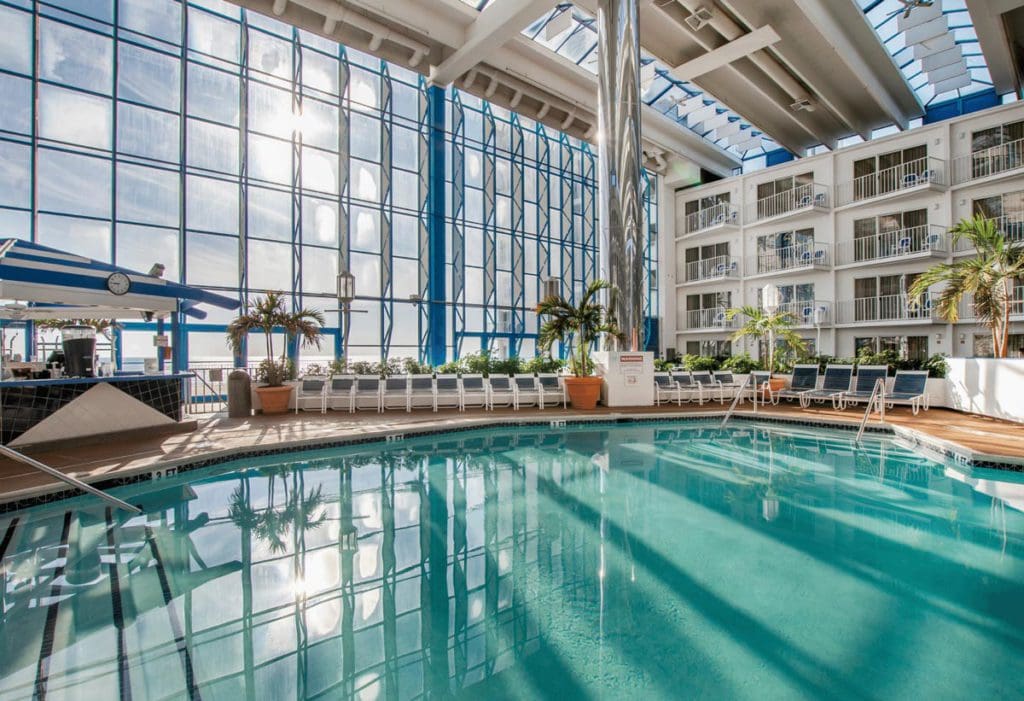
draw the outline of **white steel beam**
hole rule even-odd
[[[754,52],[765,48],[779,41],[780,37],[770,25],[766,25],[757,29],[672,69],[671,74],[680,80],[691,81],[695,78],[732,63],[737,60],[748,56]]]
[[[437,66],[431,67],[430,80],[434,85],[447,86],[474,66],[487,59],[492,52],[515,37],[541,15],[549,11],[557,4],[557,0],[504,0],[488,4],[466,31],[463,40],[457,49]]]

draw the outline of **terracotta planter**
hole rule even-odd
[[[256,387],[255,390],[259,397],[263,414],[279,414],[287,412],[289,400],[293,389],[290,385],[272,387],[268,386],[262,387]]]
[[[786,384],[785,378],[773,378],[768,379],[768,386],[772,394],[775,393],[785,388]],[[767,401],[769,397],[766,390],[762,389],[762,401]]]
[[[603,380],[599,377],[565,377],[564,382],[573,409],[590,410],[595,408],[600,395]]]

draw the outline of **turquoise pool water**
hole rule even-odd
[[[1024,477],[991,471],[966,474],[877,437],[855,448],[851,433],[737,423],[724,432],[699,422],[484,430],[245,461],[115,490],[146,510],[132,519],[83,498],[0,517],[3,584],[0,635],[0,701],[15,699],[521,699],[1021,698],[1024,683]]]

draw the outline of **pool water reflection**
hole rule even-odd
[[[83,498],[0,518],[4,586],[0,630],[0,699],[200,698],[204,699],[609,698],[978,698],[1020,695],[1024,669],[1024,479],[1008,473],[962,473],[879,438],[855,449],[849,433],[738,424],[724,432],[707,425],[657,423],[595,427],[494,429],[241,462],[117,490],[118,495],[144,507],[145,516],[130,518]]]

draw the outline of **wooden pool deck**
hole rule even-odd
[[[219,415],[199,419],[198,429],[192,433],[149,437],[80,447],[31,452],[35,458],[87,482],[102,481],[141,472],[148,472],[234,452],[279,446],[306,447],[333,440],[391,432],[407,432],[484,425],[493,420],[557,420],[615,416],[628,417],[688,416],[702,414],[722,416],[727,406],[707,403],[703,406],[671,404],[644,408],[599,408],[588,412],[547,408],[544,412],[535,408],[457,411],[453,410],[375,413],[370,411],[289,414],[280,416],[255,416],[245,419],[230,419]],[[1013,462],[1024,462],[1024,424],[936,408],[915,417],[907,407],[886,412],[886,423],[897,429],[910,429],[970,454],[1001,457]],[[63,485],[19,463],[0,458],[0,503],[63,490]],[[759,417],[857,424],[863,414],[857,410],[837,411],[828,406],[805,409],[786,404],[759,408]],[[745,405],[736,415],[750,415],[749,405]],[[871,425],[879,424],[875,415]]]

